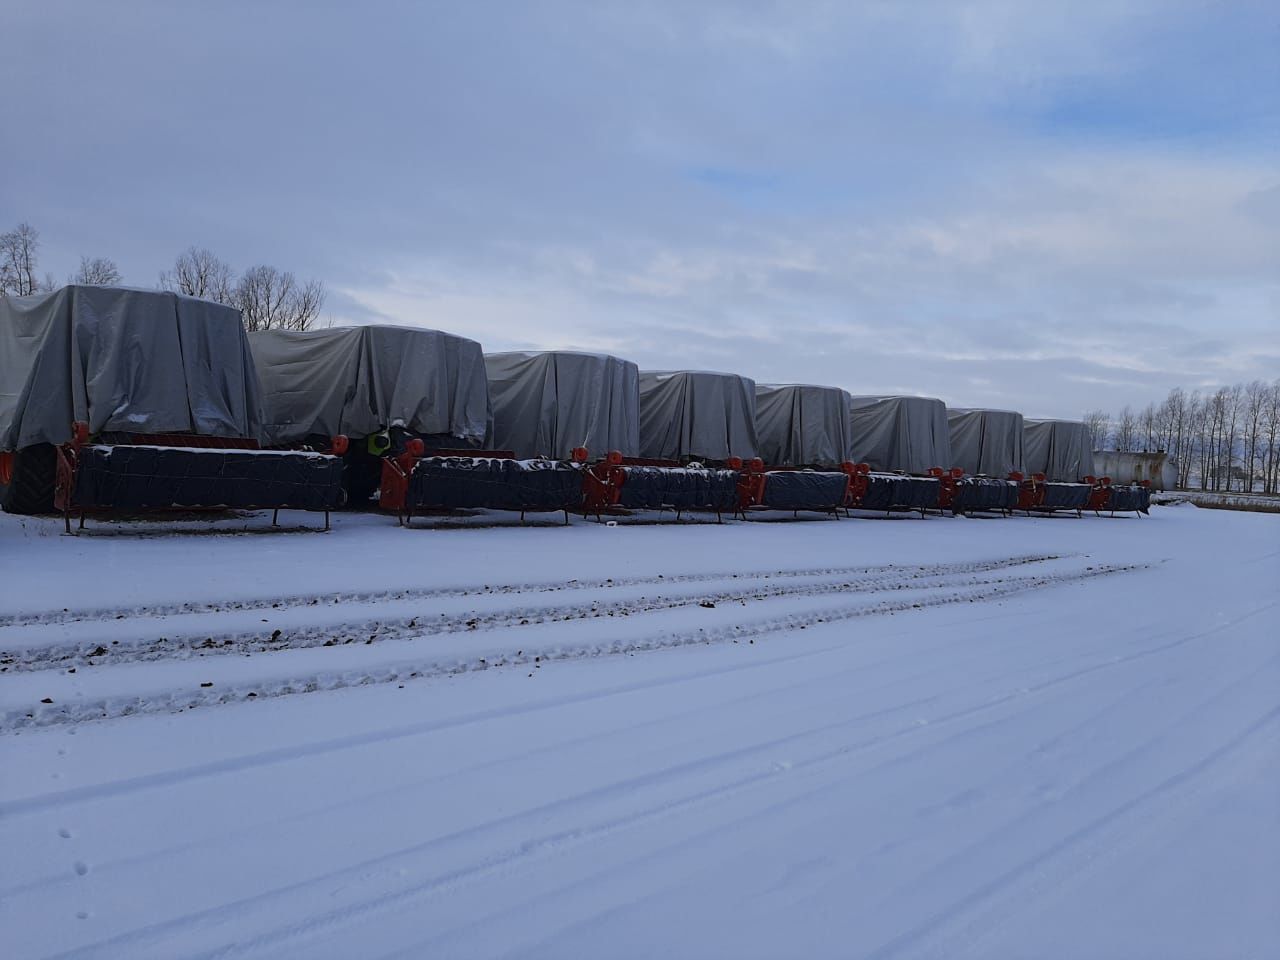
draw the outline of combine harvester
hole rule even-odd
[[[758,446],[755,411],[755,383],[738,375],[701,371],[640,372],[638,391],[639,431],[639,456],[631,457],[613,449],[604,462],[588,467],[584,481],[584,511],[601,516],[604,512],[641,509],[674,510],[678,520],[685,511],[714,511],[719,519],[725,512],[738,512],[740,468],[743,460],[755,458]]]
[[[955,514],[966,515],[981,512],[999,512],[1007,517],[1019,505],[1024,471],[1024,417],[1018,412],[986,409],[950,409],[948,415],[953,463],[964,474],[954,485],[949,504]]]
[[[899,510],[918,511],[923,515],[929,510],[949,507],[960,474],[949,467],[952,457],[946,405],[939,399],[908,396],[858,396],[850,398],[850,451],[857,464],[854,494],[849,506],[856,509],[891,511]]]
[[[69,532],[71,514],[104,513],[126,513],[181,508],[300,509],[326,513],[342,505],[341,460],[321,452],[261,450],[259,382],[238,310],[226,306],[166,292],[76,285],[43,295],[0,299],[0,493],[5,511],[20,513],[62,512]]]
[[[281,447],[325,447],[330,436],[343,435],[350,439],[344,454],[343,482],[350,506],[366,505],[382,483],[385,457],[401,457],[416,440],[414,449],[439,455],[465,454],[483,447],[489,429],[490,411],[484,359],[480,344],[467,338],[424,328],[373,325],[298,332],[273,330],[251,333],[248,338],[264,391],[264,433],[267,443]]]
[[[388,458],[384,466],[381,507],[399,512],[404,523],[410,522],[415,512],[481,508],[518,511],[523,519],[528,512],[564,512],[565,517],[583,507],[584,474],[590,449],[619,450],[630,456],[638,455],[638,368],[632,363],[608,355],[559,351],[488,354],[483,358],[492,413],[491,450],[462,455],[432,455],[423,444],[411,442],[404,453]]]
[[[820,511],[839,517],[839,510],[848,506],[854,493],[855,470],[849,459],[849,393],[839,388],[802,384],[756,385],[756,422],[759,445],[757,457],[743,465],[739,488],[739,507],[742,515],[751,510]]]
[[[1020,478],[1021,488],[1017,508],[1027,512],[1075,511],[1078,517],[1089,506],[1094,490],[1093,474],[1092,439],[1088,426],[1082,422],[1058,420],[1026,420],[1024,431],[1024,463],[1027,474]]]

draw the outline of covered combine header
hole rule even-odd
[[[639,371],[635,363],[604,354],[559,351],[493,353],[484,356],[493,413],[492,446],[523,459],[539,457],[570,460],[575,449],[584,448],[597,456],[615,450],[628,457],[639,456]]]
[[[249,334],[249,341],[263,387],[265,439],[274,445],[287,445],[343,434],[356,441],[395,428],[420,438],[433,447],[481,447],[489,426],[489,401],[483,353],[477,341],[443,332],[421,328],[379,325],[305,331],[268,330]]]
[[[1092,439],[1088,426],[1083,422],[1059,420],[1028,420],[1024,429],[1024,460],[1025,472],[1030,475],[1042,474],[1050,482],[1074,483],[1095,474]]]
[[[1024,472],[1024,418],[1019,412],[984,409],[950,409],[948,413],[952,459],[952,463],[969,475],[1005,479],[1013,472]]]
[[[48,295],[0,299],[0,484],[5,509],[14,512],[77,511],[96,510],[142,510],[173,507],[253,507],[328,510],[341,503],[340,462],[326,455],[260,451],[261,410],[258,380],[238,310],[167,292],[71,285]]]
[[[934,468],[950,468],[952,457],[946,407],[943,401],[931,398],[906,396],[856,396],[850,398],[850,449],[854,461],[867,463],[873,471],[901,472],[922,475]]]
[[[800,384],[782,385],[757,384],[756,389],[756,418],[760,458],[768,465],[796,467],[838,467],[849,458],[849,393],[839,388]]]
[[[672,372],[641,372],[639,376],[639,408],[640,456],[649,459],[685,462],[689,461],[726,462],[733,456],[747,461],[757,455],[758,443],[756,424],[756,386],[753,380],[736,375],[703,371],[676,371]]]

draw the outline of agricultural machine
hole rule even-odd
[[[0,300],[0,394],[14,398],[0,413],[0,473],[5,511],[21,513],[61,511],[69,531],[72,515],[118,513],[175,509],[294,509],[326,512],[342,504],[341,461],[326,452],[260,450],[258,382],[237,310],[173,293],[70,285],[50,294]],[[335,451],[344,442],[337,438],[328,445]]]
[[[1093,485],[1087,508],[1100,516],[1102,512],[1109,512],[1112,517],[1118,512],[1131,512],[1148,515],[1150,506],[1150,482],[1145,480],[1134,484],[1114,484],[1109,476],[1086,477],[1085,481]]]
[[[426,448],[456,449],[468,454],[485,446],[490,412],[483,354],[477,341],[435,330],[379,325],[304,331],[267,330],[249,334],[249,342],[263,387],[264,433],[269,444],[279,448],[323,449],[332,434],[351,438],[343,457],[343,484],[350,506],[365,505],[381,485],[383,458],[403,453],[408,443],[418,439]]]

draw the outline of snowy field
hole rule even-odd
[[[233,536],[92,521],[87,536],[62,537],[58,522],[0,516],[0,949],[6,958],[866,957],[1260,958],[1280,953],[1280,516],[1162,507],[1149,518],[877,519],[801,522],[403,530],[382,516],[339,516],[334,531]]]

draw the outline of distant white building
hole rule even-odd
[[[1140,452],[1094,451],[1094,465],[1097,476],[1109,476],[1114,483],[1134,483],[1148,480],[1153,490],[1171,490],[1176,487],[1178,476],[1177,466],[1165,452]]]

